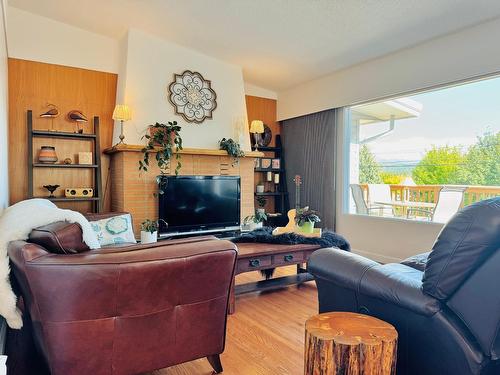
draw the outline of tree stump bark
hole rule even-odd
[[[305,327],[305,360],[304,371],[305,375],[396,375],[397,343],[398,334],[393,326],[383,321],[373,317],[356,313],[340,312],[333,312],[314,316],[307,320]]]

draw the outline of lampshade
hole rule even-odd
[[[127,121],[131,119],[131,113],[130,108],[126,105],[121,104],[115,106],[112,117],[115,120]]]
[[[250,129],[250,133],[264,133],[264,125],[263,121],[259,120],[253,120],[251,123]]]

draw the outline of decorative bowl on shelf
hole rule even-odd
[[[51,164],[56,163],[58,160],[57,153],[56,155],[55,147],[51,146],[42,146],[39,153],[38,160],[40,163],[44,163]]]

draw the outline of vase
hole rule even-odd
[[[55,147],[51,146],[42,146],[39,153],[38,160],[41,164],[42,163],[52,164],[58,161],[58,158],[55,149]]]
[[[314,231],[314,222],[306,221],[299,227],[301,231],[302,232],[308,234],[312,234]]]
[[[148,231],[141,231],[141,244],[145,244],[156,243],[157,241],[157,231],[156,231],[152,233]]]

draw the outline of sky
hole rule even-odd
[[[487,132],[495,133],[500,131],[500,77],[476,82],[411,96],[407,96],[423,105],[420,116],[416,118],[400,120],[396,120],[394,132],[368,144],[371,151],[379,162],[384,162],[397,160],[418,161],[433,146],[463,146],[464,150],[477,141],[477,137]],[[385,123],[361,126],[360,139],[367,138],[389,128],[388,122]]]

